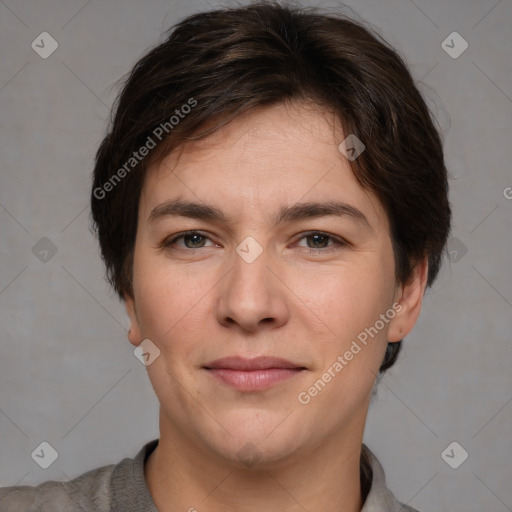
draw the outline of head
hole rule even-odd
[[[379,35],[345,16],[265,2],[193,15],[172,28],[167,39],[137,62],[115,103],[110,129],[97,152],[91,199],[93,218],[109,280],[126,307],[131,323],[129,341],[136,346],[147,338],[160,349],[160,357],[146,369],[167,418],[181,432],[230,457],[249,440],[257,439],[270,458],[307,448],[341,427],[358,429],[363,424],[374,379],[394,364],[403,340],[419,317],[424,291],[436,280],[450,227],[447,177],[441,140],[428,109],[402,59]],[[303,368],[296,376],[260,392],[239,392],[213,379],[207,363],[229,355],[270,355],[290,360]],[[265,438],[293,400],[295,413],[270,439]]]

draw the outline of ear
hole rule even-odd
[[[125,308],[129,318],[130,322],[130,327],[128,331],[127,336],[129,340],[132,345],[137,346],[143,341],[142,339],[141,332],[137,316],[134,298],[126,294],[125,295]]]
[[[411,332],[419,316],[427,281],[428,273],[428,260],[426,257],[414,267],[411,277],[406,283],[399,286],[395,295],[395,304],[397,301],[402,308],[396,307],[397,314],[390,322],[388,333],[388,342],[395,342],[399,341]]]

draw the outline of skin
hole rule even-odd
[[[355,512],[362,508],[359,469],[362,438],[373,386],[389,340],[394,343],[410,333],[419,315],[427,276],[427,261],[418,264],[408,283],[396,284],[388,218],[376,195],[358,185],[347,160],[337,148],[345,136],[331,115],[311,105],[294,103],[267,107],[245,114],[202,141],[188,143],[149,168],[140,199],[133,272],[133,297],[126,295],[126,307],[131,323],[128,339],[135,346],[149,338],[161,353],[146,369],[160,403],[160,443],[145,464],[146,480],[155,504],[161,512],[192,510],[213,512],[231,510],[245,512],[317,510]],[[269,355],[290,360],[307,369],[263,391],[244,392],[233,389],[213,377],[203,366],[215,359],[232,355],[250,357]],[[402,308],[306,406],[298,402],[297,394],[310,388],[365,329],[373,324],[397,302]],[[271,216],[283,206],[329,200],[344,201],[364,213],[370,227],[345,214],[273,224]],[[214,205],[228,216],[228,223],[170,215],[149,223],[150,212],[159,204],[176,198]],[[264,251],[250,264],[234,250],[248,236],[254,238]],[[161,242],[185,230],[199,230],[201,236],[178,239],[175,244],[160,250]],[[252,465],[245,464],[237,454],[248,442],[259,459]],[[315,230],[334,238],[306,236]],[[346,241],[346,245],[335,245],[337,237]]]

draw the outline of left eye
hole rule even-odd
[[[324,251],[330,251],[334,250],[334,246],[343,246],[347,244],[344,241],[333,236],[322,232],[312,232],[306,234],[299,239],[299,241],[308,239],[313,240],[315,245],[321,244],[322,247],[307,247],[313,249],[318,249]],[[334,241],[332,245],[325,246],[324,244],[330,240]]]

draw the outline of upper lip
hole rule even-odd
[[[205,369],[229,369],[243,371],[270,369],[278,368],[305,369],[305,367],[284,359],[266,356],[262,356],[253,358],[246,358],[238,356],[232,356],[215,360],[205,365]]]

